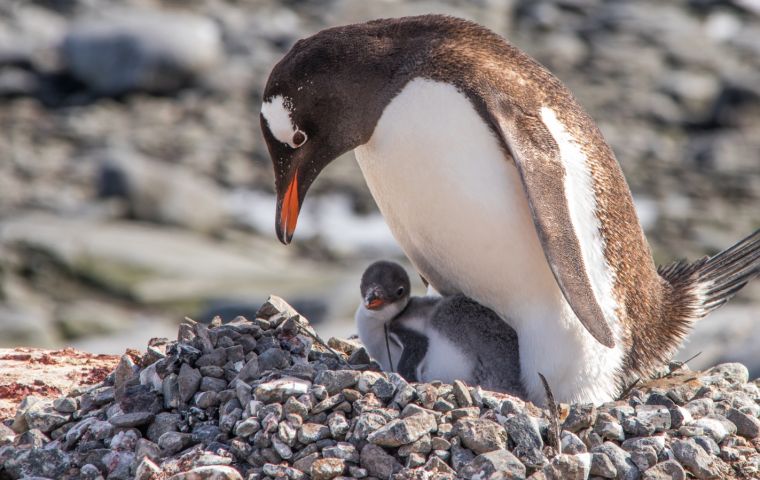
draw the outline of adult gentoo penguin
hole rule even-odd
[[[363,274],[360,287],[362,299],[355,316],[360,339],[372,357],[377,360],[385,371],[396,371],[409,381],[429,382],[439,380],[451,383],[458,379],[487,389],[525,397],[520,376],[519,346],[516,332],[491,310],[460,294],[447,297],[414,297],[410,295],[409,278],[405,270],[397,262],[379,261],[370,265]]]
[[[523,382],[531,399],[541,402],[545,395],[537,372],[544,374],[559,401],[604,402],[614,397],[624,375],[646,375],[675,351],[690,324],[719,305],[757,273],[760,236],[757,232],[727,251],[692,264],[679,264],[657,271],[617,160],[596,126],[562,83],[542,66],[488,29],[462,19],[434,15],[382,20],[327,29],[297,43],[274,68],[265,87],[261,116],[262,129],[274,165],[277,195],[276,230],[281,242],[290,243],[306,192],[321,170],[338,155],[353,149],[372,194],[398,242],[419,273],[444,295],[461,293],[496,312],[518,332]]]

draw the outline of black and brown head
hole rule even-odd
[[[265,88],[260,120],[263,133],[274,166],[276,190],[278,195],[276,227],[278,237],[285,245],[291,241],[300,208],[307,191],[320,172],[335,158],[367,142],[370,138],[384,107],[392,96],[393,62],[394,41],[391,37],[379,34],[365,24],[328,29],[306,39],[300,40],[273,69]]]
[[[279,239],[286,244],[290,242],[301,206],[307,191],[320,172],[335,158],[368,142],[385,107],[410,79],[420,75],[432,77],[441,65],[430,60],[434,56],[450,57],[443,41],[457,42],[451,38],[452,33],[477,29],[481,33],[487,30],[464,20],[437,15],[386,19],[326,29],[308,38],[299,40],[273,69],[265,87],[260,122],[274,167],[277,196],[276,230]]]
[[[411,286],[409,277],[405,270],[398,263],[387,261],[377,261],[369,266],[364,273],[361,280],[360,288],[364,307],[369,310],[380,310],[389,305],[405,306],[409,299]]]

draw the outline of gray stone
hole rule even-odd
[[[136,427],[150,423],[154,418],[154,414],[150,412],[135,412],[131,413],[127,413],[113,416],[108,421],[117,428],[125,428]]]
[[[728,412],[726,416],[736,427],[736,433],[741,436],[751,440],[760,437],[760,420],[744,413],[735,408],[731,408]]]
[[[241,437],[246,438],[254,434],[260,430],[260,425],[258,421],[255,417],[251,417],[244,420],[237,424],[234,431],[235,435]]]
[[[567,417],[563,423],[562,428],[572,433],[577,433],[582,430],[590,427],[596,423],[597,411],[595,406],[591,404],[573,404],[570,407]]]
[[[47,433],[52,431],[69,421],[70,415],[61,413],[54,408],[52,402],[43,401],[35,403],[25,410],[24,415],[25,422],[29,429],[38,429],[43,432]]]
[[[640,472],[630,458],[630,454],[612,442],[604,442],[603,444],[593,448],[590,453],[602,453],[609,457],[616,469],[618,478],[625,480],[635,480],[639,478]]]
[[[329,480],[338,476],[342,475],[346,467],[345,461],[338,458],[323,458],[317,460],[312,463],[310,471],[311,477],[314,480]]]
[[[312,443],[330,437],[330,431],[328,427],[324,425],[313,423],[304,423],[298,431],[298,439],[301,443],[306,444]]]
[[[455,380],[452,385],[455,398],[459,407],[468,407],[473,406],[473,401],[469,389],[463,382],[459,380]]]
[[[737,430],[736,425],[721,415],[715,414],[710,414],[694,421],[690,426],[695,427],[702,428],[706,434],[710,435],[717,443],[721,443],[726,436],[735,434]]]
[[[728,468],[723,461],[716,457],[710,455],[701,448],[691,439],[682,440],[677,439],[672,442],[673,451],[677,459],[691,474],[700,479],[721,478],[728,472]]]
[[[335,446],[322,449],[322,454],[324,458],[338,458],[353,463],[359,463],[360,459],[360,455],[355,446],[346,442],[338,442]]]
[[[172,455],[190,446],[194,443],[193,435],[189,433],[185,433],[169,431],[162,434],[157,443],[165,455]]]
[[[199,387],[199,391],[205,392],[209,391],[220,392],[223,390],[227,389],[228,384],[225,379],[210,377],[202,377]]]
[[[225,348],[216,348],[208,351],[200,356],[195,362],[195,366],[196,368],[213,366],[220,367],[224,366],[227,361],[227,354]]]
[[[308,381],[292,377],[286,377],[269,381],[257,386],[254,390],[254,398],[265,403],[276,402],[284,402],[290,397],[296,397],[304,394],[308,392],[311,385]]]
[[[221,465],[209,465],[207,466],[201,466],[193,468],[185,472],[171,476],[168,480],[243,480],[243,478],[239,471],[233,467]]]
[[[173,408],[177,408],[181,405],[181,400],[179,392],[178,375],[173,372],[165,377],[162,387],[162,392],[164,400],[164,408],[168,409]]]
[[[658,454],[654,447],[647,446],[630,452],[631,460],[641,472],[645,471],[658,462]]]
[[[291,459],[293,455],[292,448],[283,441],[276,435],[272,435],[270,439],[273,447],[275,451],[282,459],[287,460]]]
[[[61,397],[54,400],[53,407],[58,411],[65,414],[72,413],[78,408],[78,403],[76,398],[68,397]]]
[[[469,478],[494,478],[493,475],[500,474],[495,478],[525,479],[526,473],[526,467],[520,462],[518,458],[505,449],[498,449],[478,455],[474,458],[470,464],[465,467],[465,475]]]
[[[710,398],[698,398],[700,399],[695,399],[687,403],[685,407],[690,413],[693,418],[699,418],[709,414],[713,412],[714,404],[713,400]]]
[[[456,422],[454,432],[466,447],[479,454],[506,448],[506,431],[498,424],[489,420],[479,419],[463,419]]]
[[[654,433],[670,429],[671,425],[671,419],[670,412],[667,407],[660,405],[636,405],[635,429],[632,433],[638,436],[648,436]]]
[[[89,463],[84,465],[80,468],[79,473],[81,480],[103,480],[103,477],[99,469],[94,465]],[[153,480],[149,477],[140,479],[141,480]],[[136,478],[139,478],[136,474]]]
[[[62,478],[64,474],[68,469],[71,463],[69,456],[59,449],[51,448],[33,448],[25,450],[18,450],[18,454],[6,461],[3,465],[6,471],[14,478],[41,477],[53,479]]]
[[[369,475],[381,478],[388,478],[395,473],[399,472],[403,467],[394,457],[390,455],[381,447],[371,444],[367,444],[362,449],[360,455],[360,464],[362,468],[366,469]]]
[[[718,456],[720,452],[720,447],[713,438],[707,435],[698,435],[691,438],[701,447],[709,454]]]
[[[202,391],[196,393],[193,398],[193,403],[198,407],[204,409],[209,408],[215,406],[219,404],[219,394],[214,390],[208,390]],[[203,386],[200,387],[203,389]]]
[[[641,480],[686,480],[686,474],[682,466],[676,460],[668,460],[657,464],[642,473]]]
[[[601,412],[603,413],[598,414],[594,427],[594,432],[598,434],[602,439],[622,441],[625,437],[623,426],[618,421],[615,417],[607,413]]]
[[[394,396],[396,388],[391,382],[383,377],[380,377],[374,382],[370,388],[370,391],[376,395],[379,398],[385,401],[390,400]]]
[[[515,446],[512,451],[520,460],[524,464],[530,468],[539,468],[546,463],[546,459],[542,452],[544,446],[536,419],[522,413],[510,417],[503,423],[510,440]]]
[[[565,479],[586,479],[589,469],[590,455],[586,454],[573,455],[565,454],[559,454],[552,458],[551,462],[542,471],[550,478]]]
[[[356,385],[359,379],[360,373],[353,370],[325,370],[320,372],[315,379],[315,384],[323,385],[331,395],[337,393],[346,388],[350,388]]]
[[[83,20],[72,27],[65,37],[61,51],[63,59],[70,72],[98,93],[107,94],[118,94],[133,90],[145,90],[153,92],[169,92],[181,87],[203,75],[215,66],[222,59],[222,44],[219,30],[213,22],[206,18],[186,13],[112,9],[107,16]]]
[[[191,367],[187,364],[182,364],[177,380],[179,396],[182,403],[187,403],[199,389],[202,379],[202,377],[199,370]]]
[[[732,384],[743,384],[749,382],[749,373],[747,367],[740,363],[724,363],[713,367],[704,372],[700,379],[703,383],[710,385],[715,379],[723,379]]]
[[[162,471],[161,469],[154,461],[147,457],[143,457],[137,467],[135,471],[135,480],[153,480],[156,478],[158,478]]]
[[[161,412],[155,416],[152,424],[148,427],[146,435],[149,440],[155,443],[157,443],[159,439],[164,433],[172,431],[177,431],[178,426],[181,419],[181,415],[167,412]]]
[[[251,358],[249,358],[240,371],[237,376],[237,378],[243,381],[248,381],[253,379],[257,377],[260,371],[258,357],[254,352],[250,352]]]
[[[437,425],[434,415],[423,413],[419,413],[405,418],[393,420],[377,430],[368,435],[367,440],[372,443],[377,445],[391,447],[396,447],[414,442],[422,436],[435,430]]]
[[[108,479],[119,480],[131,480],[134,478],[131,472],[131,468],[135,460],[135,454],[129,451],[117,451],[108,452],[102,459],[108,470]]]
[[[644,447],[651,446],[659,453],[665,446],[665,436],[654,436],[652,437],[635,437],[627,439],[621,445],[623,449],[630,452]]]
[[[609,456],[603,453],[591,453],[590,475],[606,478],[615,478],[617,475],[617,470]]]
[[[41,448],[50,441],[50,438],[38,429],[31,429],[14,437],[12,436],[7,443],[13,443],[16,447],[23,448]]]
[[[276,347],[267,349],[258,356],[259,368],[262,371],[284,369],[291,365],[291,355],[286,351]]]
[[[573,433],[566,431],[562,431],[561,438],[561,449],[562,453],[572,454],[587,453],[587,447],[579,437]]]

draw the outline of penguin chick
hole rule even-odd
[[[356,320],[360,338],[370,353],[386,371],[396,371],[408,380],[424,382],[439,380],[450,383],[457,379],[492,390],[505,392],[525,398],[525,392],[520,376],[519,351],[516,332],[491,310],[462,295],[443,297],[410,297],[408,276],[401,266],[393,262],[381,261],[370,265],[362,277],[361,288],[363,300],[357,311]]]
[[[388,335],[386,340],[386,334],[390,332],[392,321],[402,315],[408,318],[418,318],[423,322],[432,315],[439,298],[429,297],[411,297],[410,292],[411,288],[409,278],[405,270],[397,263],[386,261],[379,261],[370,265],[363,274],[360,286],[362,301],[357,310],[355,318],[359,336],[369,353],[381,366],[384,371],[398,371],[398,363],[401,358],[404,348],[397,335]],[[425,342],[426,338],[414,332],[402,332],[410,345],[416,341]]]

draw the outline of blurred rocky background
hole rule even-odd
[[[0,0],[0,345],[75,346],[97,352],[120,352],[153,336],[172,335],[184,314],[203,321],[219,313],[226,319],[255,310],[271,291],[288,299],[325,335],[350,335],[361,271],[372,259],[401,257],[351,157],[333,163],[312,189],[293,246],[286,248],[275,241],[272,171],[259,130],[258,112],[261,92],[270,68],[296,40],[329,26],[383,17],[438,12],[469,18],[489,26],[538,59],[566,82],[600,125],[623,166],[658,263],[715,253],[760,226],[760,0],[714,1],[488,0],[449,2],[374,0]],[[701,351],[693,368],[736,359],[748,365],[754,378],[760,373],[760,282],[755,282],[731,303],[700,324],[681,353],[683,359]]]

